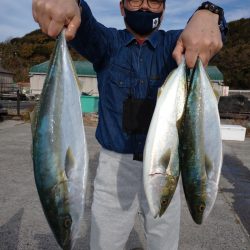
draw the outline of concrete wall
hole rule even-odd
[[[37,75],[39,74],[36,75],[32,75],[30,78],[30,86],[31,94],[41,94],[41,93],[45,79],[46,75],[45,74],[41,75]]]

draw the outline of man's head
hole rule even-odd
[[[163,17],[163,13],[165,9],[165,0],[122,0],[120,3],[120,7],[122,16],[124,16],[126,27],[136,35],[137,34],[141,36],[145,36],[150,35],[153,31],[159,27]]]

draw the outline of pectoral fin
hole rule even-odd
[[[163,88],[159,88],[157,94],[157,98],[159,98],[163,90],[161,89]]]
[[[34,136],[36,128],[37,120],[38,113],[39,109],[39,105],[41,105],[39,103],[34,107],[33,112],[32,110],[29,114],[31,123],[31,128],[32,136]]]
[[[212,170],[213,166],[211,161],[207,155],[205,155],[205,168],[207,177],[209,177],[210,174]]]
[[[70,147],[69,147],[66,153],[65,162],[65,173],[68,179],[69,179],[70,172],[74,169],[75,165],[75,158],[72,151]]]
[[[166,170],[168,166],[170,161],[171,155],[171,149],[168,149],[162,156],[160,160],[161,161],[161,165],[165,167]]]

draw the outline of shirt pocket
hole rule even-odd
[[[165,80],[163,76],[157,75],[152,75],[154,76],[150,76],[149,83],[149,87],[150,89],[149,94],[149,98],[151,98],[155,99],[157,96],[158,90],[163,84]]]
[[[109,71],[109,76],[107,82],[105,83],[104,90],[104,96],[105,104],[106,108],[117,113],[123,114],[122,113],[124,100],[131,94],[133,94],[134,88],[136,84],[136,82],[134,78],[134,72],[129,69],[126,67],[120,65],[114,64],[112,64]]]

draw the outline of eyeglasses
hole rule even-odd
[[[165,0],[147,0],[147,3],[150,8],[155,9],[159,9],[162,5],[164,1]],[[144,1],[145,0],[127,0],[127,1],[131,7],[136,8],[140,8],[142,5]]]

